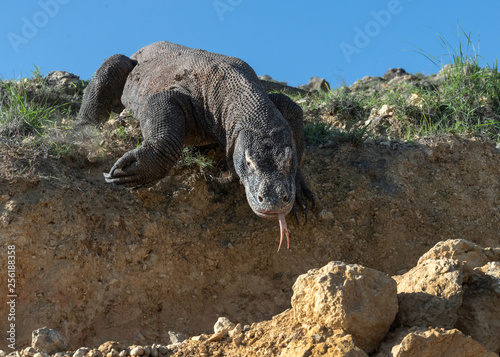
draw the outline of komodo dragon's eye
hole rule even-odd
[[[251,159],[248,148],[246,151],[245,149],[245,158],[247,167],[251,170],[255,170],[256,167],[254,161]]]
[[[284,171],[285,171],[287,175],[290,171],[292,160],[292,149],[289,147],[287,147],[283,156],[282,163]]]

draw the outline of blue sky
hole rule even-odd
[[[53,70],[66,70],[87,80],[106,58],[117,53],[130,55],[143,46],[159,40],[166,40],[192,47],[239,57],[249,63],[259,75],[268,74],[278,80],[294,85],[305,84],[311,76],[325,77],[334,87],[345,83],[349,85],[366,75],[381,76],[390,68],[401,67],[410,72],[434,73],[438,70],[428,59],[413,51],[417,46],[434,56],[446,55],[437,34],[457,45],[457,19],[465,31],[471,35],[480,55],[491,62],[500,56],[500,40],[498,28],[499,0],[466,1],[432,0],[335,1],[331,0],[306,1],[260,0],[179,0],[146,1],[67,0],[13,1],[3,2],[0,17],[0,78],[6,79],[29,75],[36,64],[44,75]]]

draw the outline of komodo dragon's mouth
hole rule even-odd
[[[278,212],[261,212],[254,210],[254,211],[259,217],[271,219],[278,218],[280,225],[280,241],[278,249],[278,253],[279,252],[282,244],[284,235],[286,235],[287,241],[287,249],[289,249],[289,241],[290,243],[289,235],[289,231],[288,231],[285,217],[291,210],[293,206],[293,202],[288,206],[290,207],[286,207],[284,211]]]

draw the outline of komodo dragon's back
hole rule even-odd
[[[144,140],[140,147],[128,152],[119,159],[105,176],[107,182],[135,186],[154,183],[165,176],[178,159],[184,145],[200,145],[216,141],[226,153],[229,169],[243,182],[250,207],[258,216],[279,219],[282,239],[285,233],[288,239],[285,216],[293,209],[297,217],[297,207],[301,207],[307,216],[307,200],[314,202],[314,196],[306,185],[301,172],[300,164],[305,144],[304,140],[302,111],[298,105],[282,94],[266,94],[252,68],[241,59],[190,48],[168,42],[157,42],[143,48],[130,57],[119,55],[110,56],[100,67],[86,89],[78,119],[80,125],[97,124],[109,118],[110,110],[129,109],[140,121]]]
[[[139,114],[145,98],[169,88],[185,90],[196,101],[194,105],[207,109],[209,113],[224,105],[224,100],[234,99],[238,92],[245,93],[249,96],[267,98],[253,69],[245,62],[237,58],[209,52],[199,49],[194,49],[165,41],[154,43],[142,48],[130,57],[133,61],[137,61],[137,65],[131,73],[123,91],[122,102],[126,107]],[[221,118],[221,113],[216,113],[216,117]]]

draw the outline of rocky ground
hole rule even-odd
[[[24,356],[65,351],[78,356],[161,356],[318,356],[493,356],[500,351],[498,339],[498,312],[500,201],[498,175],[500,168],[500,154],[494,142],[476,137],[449,135],[409,143],[399,140],[367,140],[359,144],[332,141],[322,146],[308,146],[303,163],[305,177],[319,200],[306,225],[288,217],[292,246],[278,253],[279,222],[260,219],[251,212],[240,183],[216,184],[208,178],[224,170],[219,150],[209,149],[206,154],[217,164],[208,171],[192,166],[178,165],[169,176],[150,189],[131,190],[105,185],[102,176],[119,156],[135,144],[114,136],[117,129],[111,126],[98,133],[75,137],[75,148],[71,152],[27,157],[20,146],[0,146],[0,209],[1,239],[0,254],[7,264],[8,246],[14,245],[16,261],[16,349]],[[64,346],[49,352],[44,344],[31,347],[33,331],[45,326],[60,332]],[[1,273],[0,280],[1,293],[6,297],[8,275]],[[9,331],[8,318],[1,318],[0,331]],[[12,352],[3,336],[0,348],[6,353]],[[198,336],[178,345],[172,345],[183,336]],[[0,304],[0,316],[7,316],[10,308]],[[219,320],[221,326],[214,334],[214,324]]]

